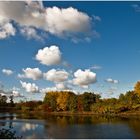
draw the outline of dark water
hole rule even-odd
[[[47,116],[47,115],[40,117],[42,116],[36,115],[38,116],[33,116],[25,114],[20,115],[5,113],[0,113],[0,127],[3,128],[11,128],[16,131],[16,135],[26,139],[34,138],[47,138],[53,138],[51,139],[58,138],[63,139],[63,138],[67,139],[71,138],[72,139],[80,138],[81,139],[90,139],[90,138],[94,139],[98,139],[98,138],[102,139],[106,139],[113,138],[111,139],[120,138],[131,139],[140,138],[140,118],[136,117],[135,118],[113,117],[106,116],[102,117],[96,116],[58,116],[51,115]]]

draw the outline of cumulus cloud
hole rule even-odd
[[[4,39],[10,36],[14,36],[16,32],[16,30],[13,26],[12,23],[11,23],[8,21],[3,21],[3,18],[0,17],[0,39]]]
[[[39,91],[39,87],[34,83],[28,83],[20,81],[22,88],[23,88],[27,91],[25,92],[34,93],[38,93]]]
[[[55,87],[46,87],[48,88],[43,88],[39,91],[42,93],[45,93],[51,91],[57,91],[57,88]]]
[[[74,74],[75,79],[74,77],[73,81],[74,85],[78,85],[82,87],[86,88],[91,84],[95,83],[96,81],[96,73],[93,72],[88,69],[87,69],[83,71],[80,69],[78,69]]]
[[[13,71],[9,69],[2,69],[2,72],[6,75],[8,76],[13,74]]]
[[[22,97],[24,96],[20,94],[19,91],[15,90],[13,90],[11,95],[13,95],[13,97]]]
[[[109,79],[104,80],[109,83],[118,84],[120,82],[118,80],[114,80],[111,78],[107,78]]]
[[[35,80],[41,79],[43,76],[43,75],[40,69],[38,68],[28,68],[21,70],[25,73],[23,74],[18,74],[18,77],[21,78],[27,78]]]
[[[41,93],[45,93],[51,91],[69,91],[72,89],[69,87],[68,86],[66,83],[55,83],[57,84],[53,87],[50,87],[44,88],[40,90]]]
[[[25,97],[19,93],[19,89],[15,88],[11,89],[13,90],[6,90],[8,91],[2,90],[0,90],[0,95],[3,96],[7,96],[8,97],[12,95],[12,96],[16,98],[17,97]]]
[[[28,38],[28,39],[32,39],[33,38],[37,40],[43,41],[43,38],[39,35],[38,34],[36,29],[32,27],[24,26],[25,27],[21,27],[20,31],[22,35]]]
[[[72,7],[67,8],[49,7],[45,8],[44,6],[43,8],[43,4],[40,0],[40,2],[36,1],[0,1],[0,16],[7,18],[8,20],[12,20],[19,24],[21,26],[28,26],[33,27],[44,30],[45,31],[51,34],[58,36],[73,37],[75,34],[75,36],[79,33],[83,35],[84,36],[91,34],[91,25],[92,19],[85,13],[81,12],[76,9]]]
[[[43,49],[38,50],[38,54],[37,52],[35,59],[36,57],[36,61],[37,60],[42,64],[50,66],[51,65],[56,65],[60,64],[62,60],[61,59],[61,53],[58,46],[53,45],[53,46],[43,48]]]
[[[58,83],[56,84],[56,88],[59,90],[70,90],[70,86],[69,88],[67,84],[63,82],[64,83]]]
[[[54,82],[63,82],[67,80],[69,75],[69,73],[64,70],[58,70],[52,69],[50,70],[46,73],[44,73],[44,78],[47,80]]]
[[[91,18],[86,14],[78,11],[78,10],[71,7],[65,9],[63,8],[61,9],[57,7],[51,7],[53,8],[48,8],[46,9],[46,13],[45,18],[46,16],[47,29],[50,33],[55,34],[59,36],[63,36],[65,34],[71,35],[69,34],[73,33],[86,33],[90,31],[91,29],[91,24],[90,26]]]
[[[19,24],[21,25],[37,27],[38,28],[42,28],[45,26],[44,22],[45,24],[45,19],[44,15],[41,11],[41,8],[38,2],[32,2],[28,3],[24,1],[0,1],[0,15],[7,18],[8,19],[13,20]]]

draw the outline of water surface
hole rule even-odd
[[[67,139],[71,138],[72,139],[80,138],[81,139],[98,139],[98,138],[102,139],[106,138],[107,139],[111,138],[114,139],[120,138],[131,139],[140,138],[140,119],[139,117],[131,118],[118,117],[100,116],[73,116],[47,115],[42,117],[42,116],[34,116],[23,114],[25,115],[21,115],[6,113],[0,113],[0,127],[3,128],[11,128],[11,129],[16,131],[16,135],[26,139],[27,137],[28,139],[35,138],[43,138],[56,138],[63,139],[63,138]]]

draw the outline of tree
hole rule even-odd
[[[134,88],[134,92],[138,94],[140,97],[140,81],[139,81],[135,84]]]
[[[120,102],[124,102],[125,100],[125,95],[121,93],[119,96],[119,100]]]
[[[140,98],[139,94],[138,94],[133,91],[127,91],[125,95],[124,94],[120,94],[119,99],[120,104],[122,104],[126,106],[126,105],[130,107],[131,107],[135,104],[139,104],[140,102]]]
[[[5,106],[7,103],[7,97],[4,95],[0,95],[0,106]]]
[[[57,105],[57,101],[56,101],[58,94],[58,92],[52,92],[54,91],[50,92],[52,91],[48,92],[47,92],[44,99],[44,104],[45,102],[48,106],[48,108],[49,106],[52,111],[56,111]]]
[[[100,97],[100,95],[99,94],[95,94],[90,92],[84,92],[83,94],[79,95],[78,96],[78,110],[81,111],[90,111],[91,109],[90,110],[91,104],[93,104],[99,101]]]
[[[60,111],[66,111],[67,109],[67,104],[68,100],[71,95],[71,93],[67,91],[61,91],[58,93],[57,102],[57,110]]]
[[[23,137],[20,137],[16,136],[16,131],[11,131],[11,129],[7,129],[3,128],[1,129],[0,130],[0,139],[21,139]]]
[[[72,92],[70,92],[70,95],[67,100],[67,107],[68,111],[70,111],[75,112],[77,109],[77,96]]]
[[[11,95],[9,96],[10,102],[10,107],[13,107],[14,106],[13,95]]]

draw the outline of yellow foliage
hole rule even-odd
[[[64,92],[59,92],[59,94],[57,100],[57,106],[58,112],[59,110],[66,111],[67,107],[67,102],[70,95],[69,92],[68,92],[62,91]]]
[[[139,81],[135,84],[134,91],[134,92],[140,95],[140,81]]]

